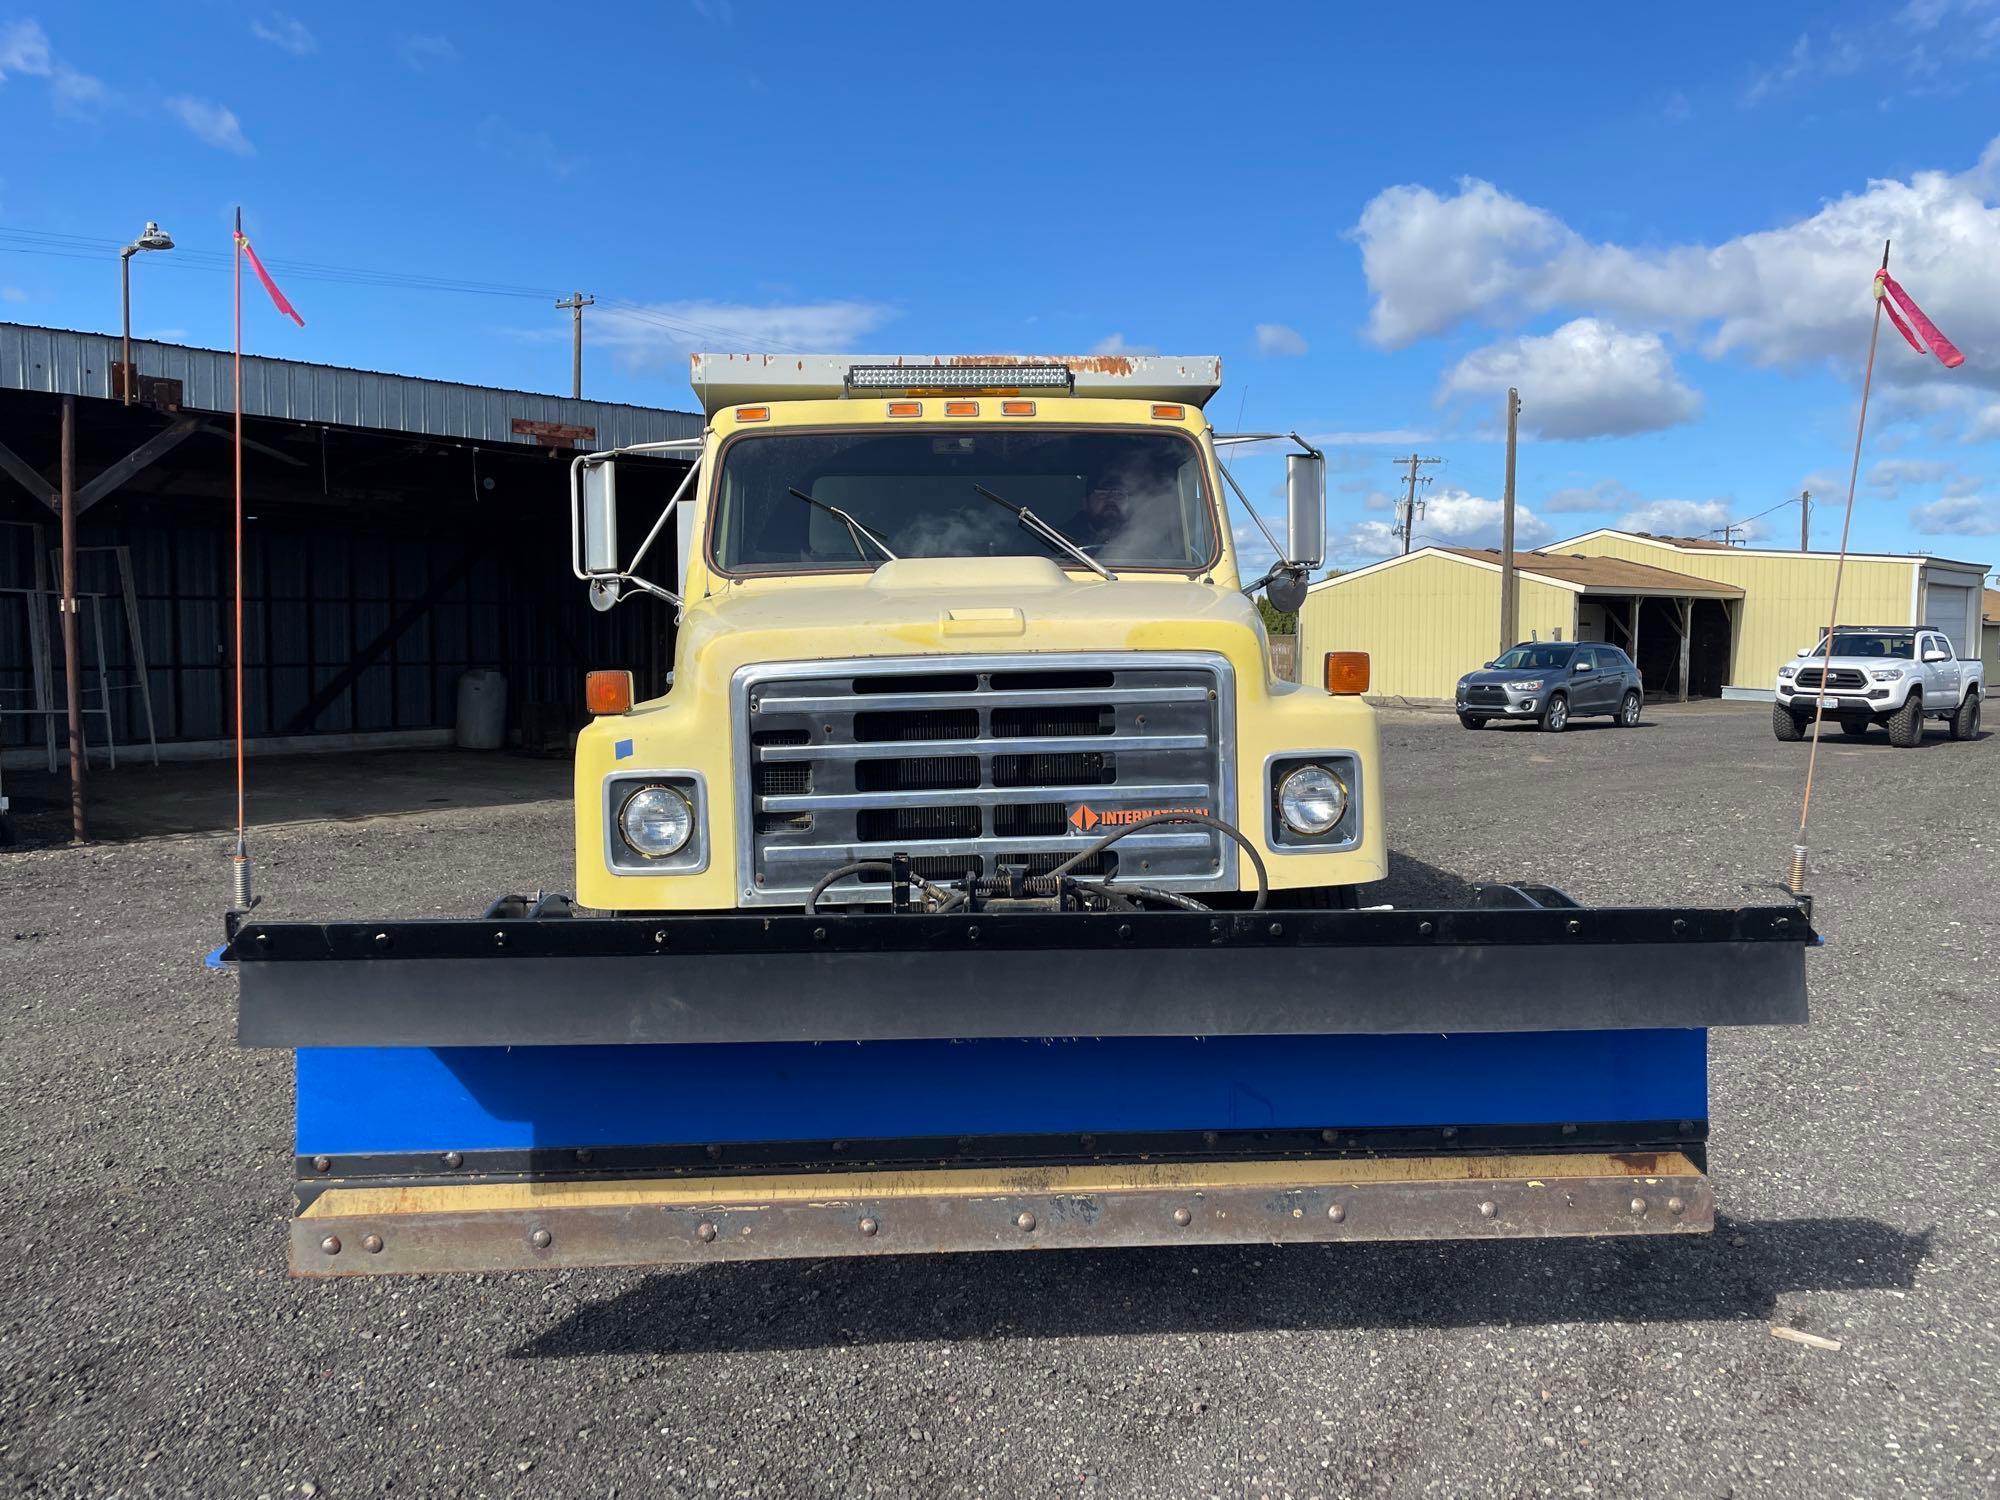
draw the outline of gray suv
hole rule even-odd
[[[1547,732],[1561,732],[1575,716],[1609,715],[1622,728],[1638,724],[1643,703],[1643,682],[1637,666],[1617,647],[1595,642],[1528,642],[1513,647],[1483,669],[1463,676],[1456,686],[1456,707],[1462,726],[1475,731],[1494,719],[1535,721]]]

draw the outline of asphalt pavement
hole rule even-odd
[[[440,1279],[295,1283],[283,1273],[292,1107],[289,1056],[233,1047],[234,977],[203,967],[227,890],[227,839],[203,834],[0,854],[0,1490],[28,1495],[1499,1495],[1975,1495],[2000,1493],[2000,1088],[1993,962],[2000,948],[2000,737],[1895,751],[1881,734],[1822,747],[1811,879],[1828,945],[1809,957],[1814,1024],[1714,1036],[1711,1162],[1724,1221],[1712,1238],[961,1256]],[[1372,898],[1413,905],[1492,877],[1548,880],[1590,903],[1760,901],[1785,872],[1807,747],[1775,742],[1765,709],[1729,705],[1653,711],[1641,727],[1465,731],[1443,714],[1384,716],[1394,869]],[[272,917],[473,914],[494,891],[571,884],[567,804],[533,801],[283,827],[257,837],[259,880]],[[1774,1337],[1776,1326],[1839,1342],[1831,1350]]]

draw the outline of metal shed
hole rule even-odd
[[[699,415],[298,362],[244,357],[247,731],[254,749],[365,748],[450,741],[458,676],[471,667],[495,667],[508,679],[509,727],[517,741],[559,744],[582,718],[581,673],[592,667],[629,667],[656,690],[670,665],[671,616],[647,599],[598,615],[569,571],[568,455],[575,450],[699,435]],[[62,688],[37,678],[65,672],[49,627],[65,407],[73,428],[80,590],[97,598],[98,630],[85,613],[82,672],[87,704],[108,683],[105,710],[86,716],[86,739],[101,753],[107,729],[122,747],[146,739],[145,702],[163,755],[222,754],[231,738],[232,356],[226,352],[137,340],[132,399],[127,401],[117,338],[0,322],[0,621],[0,752],[10,766],[45,764],[63,731],[46,716],[18,712]],[[631,459],[620,486],[662,500],[685,469],[675,461]]]
[[[1301,652],[1308,662],[1327,650],[1356,649],[1371,653],[1375,692],[1430,700],[1450,697],[1458,677],[1497,654],[1502,556],[1496,551],[1428,547],[1313,584],[1300,617]],[[1740,590],[1731,585],[1615,558],[1562,554],[1551,551],[1516,551],[1519,638],[1604,640],[1621,646],[1638,659],[1651,690],[1685,697],[1719,694]]]

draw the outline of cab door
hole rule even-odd
[[[1570,698],[1572,714],[1592,714],[1610,711],[1609,693],[1617,684],[1619,678],[1605,669],[1604,659],[1596,649],[1587,647],[1578,650],[1572,659],[1570,679]]]
[[[1918,652],[1923,672],[1925,704],[1928,711],[1954,706],[1958,703],[1961,670],[1953,648],[1945,636],[1932,632],[1919,636]],[[1940,653],[1944,653],[1941,660],[1928,660]]]

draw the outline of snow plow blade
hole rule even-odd
[[[1805,1022],[1804,950],[1817,940],[1803,905],[1714,910],[1578,908],[1548,892],[1452,911],[618,917],[355,924],[243,924],[230,947],[241,974],[240,1043],[296,1048],[298,1107],[292,1266],[301,1275],[342,1275],[1074,1246],[1682,1233],[1708,1229],[1706,1028]]]

